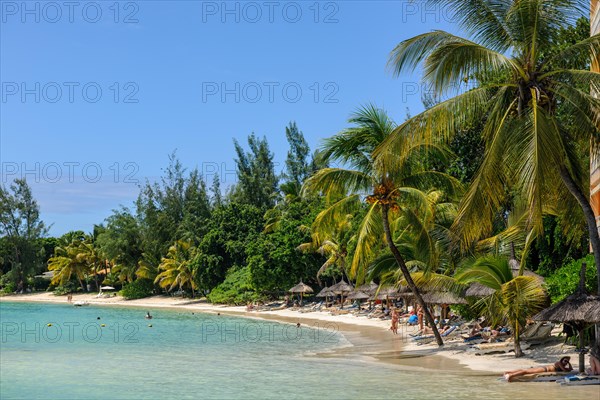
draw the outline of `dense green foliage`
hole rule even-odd
[[[598,293],[597,282],[597,272],[594,266],[594,259],[591,254],[581,259],[572,261],[556,270],[545,279],[545,286],[550,297],[553,303],[560,301],[575,292],[579,284],[580,278],[580,270],[583,262],[587,263],[586,276],[586,288],[589,293]]]
[[[150,296],[153,292],[154,288],[152,281],[148,280],[149,279],[140,278],[131,283],[125,284],[119,294],[128,300],[143,298]]]

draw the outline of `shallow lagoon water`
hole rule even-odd
[[[554,384],[509,384],[500,381],[494,376],[479,376],[461,371],[456,373],[408,370],[394,365],[361,359],[348,352],[330,353],[338,348],[352,345],[331,325],[323,325],[317,329],[305,326],[298,329],[295,325],[179,310],[151,310],[153,320],[144,319],[146,310],[138,308],[98,307],[74,307],[70,305],[2,302],[0,306],[0,398],[50,399],[243,398],[317,398],[340,399],[354,398],[457,399],[538,399],[553,396],[576,399],[589,398],[590,388],[567,388]]]

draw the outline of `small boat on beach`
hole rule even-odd
[[[86,301],[76,301],[74,303],[73,301],[73,305],[76,307],[87,306],[90,304]]]

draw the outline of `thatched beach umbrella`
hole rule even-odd
[[[347,299],[355,300],[356,299],[361,300],[368,299],[370,296],[367,294],[361,291],[357,291],[359,290],[353,292],[347,296]]]
[[[465,297],[485,297],[490,295],[494,293],[496,291],[493,289],[488,287],[477,282],[473,282],[467,289],[464,294]]]
[[[421,294],[425,303],[432,304],[439,304],[437,305],[446,304],[467,304],[466,300],[450,292],[429,292]]]
[[[367,294],[372,294],[378,289],[379,285],[378,285],[372,281],[370,283],[362,285],[356,288],[357,291],[360,291]]]
[[[294,293],[300,293],[301,297],[300,301],[300,305],[302,305],[303,294],[306,293],[312,293],[313,289],[309,286],[300,281],[300,283],[290,289],[289,288],[289,292]]]
[[[344,296],[344,294],[352,292],[355,288],[353,286],[345,282],[342,277],[341,281],[331,286],[330,289],[333,293],[342,295],[341,296],[341,308],[343,308]]]
[[[327,287],[325,287],[315,296],[318,297],[326,297],[333,296],[336,294],[331,291],[331,288]]]
[[[329,300],[329,297],[334,297],[337,295],[330,290],[332,289],[328,287],[324,287],[316,296],[316,297],[325,298],[326,303],[328,304]]]
[[[584,346],[583,331],[586,325],[600,323],[600,296],[588,295],[585,288],[585,277],[586,263],[582,263],[579,285],[575,293],[569,296],[560,302],[542,311],[533,317],[534,320],[541,321],[548,321],[564,323],[567,322],[573,322],[577,324],[579,328],[579,345],[582,351]],[[584,352],[580,351],[579,358],[579,371],[584,371]]]

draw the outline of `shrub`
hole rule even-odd
[[[77,292],[82,290],[81,287],[73,282],[68,282],[64,285],[60,285],[54,288],[54,292],[53,290],[54,295],[58,296],[65,295],[69,293]]]
[[[140,278],[131,283],[124,285],[122,290],[119,292],[121,296],[128,300],[138,299],[148,297],[152,295],[154,290],[154,286],[152,280]]]
[[[250,269],[247,267],[237,269],[233,266],[228,273],[224,281],[207,295],[208,300],[213,303],[232,304],[240,305],[257,300],[261,297],[255,292],[251,284]]]

